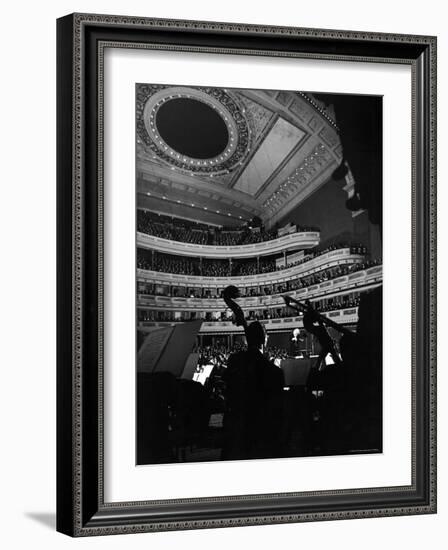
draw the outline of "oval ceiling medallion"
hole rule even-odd
[[[234,98],[225,90],[218,88],[203,88],[171,87],[155,85],[142,85],[138,87],[137,100],[137,135],[152,155],[176,168],[189,173],[205,173],[222,174],[229,173],[243,162],[250,149],[250,133],[248,124],[242,109]]]

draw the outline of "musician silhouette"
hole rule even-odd
[[[222,459],[228,460],[262,458],[270,458],[282,455],[282,430],[283,418],[282,395],[284,383],[283,372],[263,355],[267,340],[267,335],[263,324],[256,321],[246,327],[246,336],[248,347],[247,351],[241,351],[230,355],[224,378],[227,386],[226,393],[226,411],[224,417],[224,442],[222,454]]]
[[[323,322],[321,317],[311,305],[310,301],[306,301],[307,308],[308,308],[303,317],[303,321],[304,327],[309,333],[314,335],[318,339],[321,349],[316,365],[320,369],[325,363],[325,359],[328,354],[330,354],[335,364],[339,366],[341,365],[341,359],[335,347],[335,344],[326,327]]]

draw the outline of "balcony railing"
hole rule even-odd
[[[286,235],[272,240],[242,245],[225,246],[196,244],[170,240],[148,234],[137,232],[137,246],[141,248],[153,249],[166,254],[193,257],[213,258],[217,259],[240,258],[251,258],[263,255],[271,255],[286,251],[306,249],[312,248],[318,245],[320,241],[320,232],[299,232]]]
[[[268,331],[291,331],[295,328],[303,328],[303,320],[301,316],[294,316],[282,318],[265,320],[261,321],[265,326]],[[231,321],[204,321],[200,328],[199,334],[219,334],[242,333],[243,329],[234,325]],[[340,324],[355,324],[358,320],[358,307],[331,311],[322,314]],[[177,324],[176,322],[143,321],[138,323],[138,328],[144,331],[159,327],[169,326],[173,326]]]
[[[301,301],[312,300],[318,297],[330,297],[360,289],[365,290],[378,286],[382,281],[382,265],[373,267],[306,287],[278,294],[253,297],[243,297],[238,299],[238,303],[243,309],[276,308],[285,306],[282,296],[286,294]],[[159,310],[186,311],[214,311],[225,308],[222,298],[198,298],[158,296],[139,294],[137,300],[137,306],[141,308],[147,308]]]
[[[234,285],[238,287],[247,287],[274,284],[289,281],[300,276],[304,276],[315,271],[337,266],[342,264],[360,262],[364,260],[365,256],[357,254],[352,254],[350,248],[342,248],[325,253],[307,261],[291,267],[271,272],[252,275],[225,277],[210,277],[169,273],[141,269],[137,269],[137,280],[143,282],[147,282],[164,285],[170,285],[203,288],[218,288],[229,285]]]

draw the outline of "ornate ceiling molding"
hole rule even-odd
[[[153,194],[154,207],[161,210],[165,207],[157,203],[157,196],[167,204],[169,198],[180,208],[188,209],[187,215],[192,216],[191,208],[196,208],[200,218],[210,220],[214,213],[213,223],[221,224],[223,213],[228,220],[250,219],[252,215],[259,215],[269,224],[274,223],[326,182],[342,157],[342,148],[332,108],[323,104],[307,93],[292,91],[251,90],[142,84],[138,84],[136,97],[137,109],[137,156],[139,173],[184,185],[184,190],[177,189]],[[219,115],[227,128],[228,142],[222,153],[212,158],[195,159],[173,149],[163,138],[163,127],[158,128],[157,112],[170,101],[180,98],[195,100],[205,104]],[[271,134],[275,122],[280,118],[305,133],[305,137],[289,154],[274,167],[277,158],[272,160],[273,172],[266,174],[256,165],[257,153]],[[256,192],[247,193],[239,183],[252,165],[254,180],[261,179]]]
[[[245,111],[232,95],[223,89],[215,88],[191,88],[187,87],[144,84],[139,84],[137,88],[136,101],[136,111],[137,139],[149,153],[176,169],[191,174],[210,176],[215,175],[228,174],[244,163],[249,152],[252,138],[248,122],[245,115]],[[227,127],[229,138],[227,146],[223,152],[216,156],[208,159],[201,159],[193,158],[174,150],[170,145],[165,142],[157,128],[156,116],[159,108],[167,102],[176,98],[188,98],[204,103],[214,110],[222,119]]]
[[[287,201],[289,200],[292,193],[297,193],[300,189],[304,187],[320,172],[325,168],[332,159],[331,155],[323,144],[319,144],[288,177],[279,185],[277,189],[269,198],[265,200],[262,206],[268,213],[273,214]]]

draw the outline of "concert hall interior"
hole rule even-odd
[[[196,87],[138,83],[136,90],[136,279],[137,464],[293,457],[382,452],[382,97],[285,91]]]

